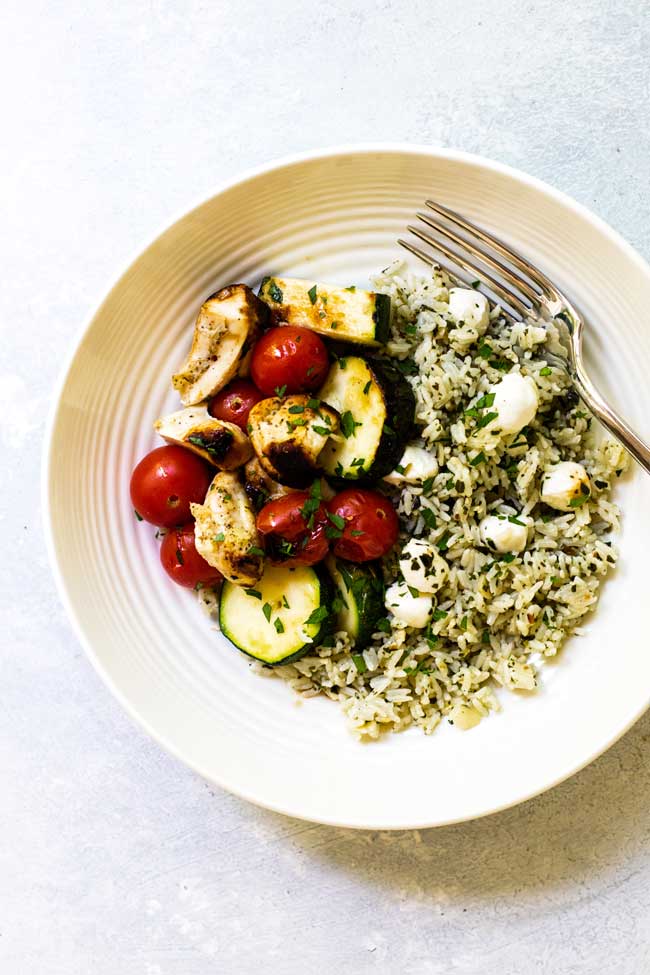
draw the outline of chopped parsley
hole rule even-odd
[[[320,606],[314,610],[305,622],[305,625],[319,624],[327,617],[328,613],[328,608],[325,606]]]
[[[411,596],[415,599],[419,598],[420,597],[420,593],[418,589],[414,587],[410,586],[407,586],[408,589]]]
[[[285,383],[284,385],[275,387],[275,393],[278,398],[282,399],[285,395],[287,387]]]
[[[475,467],[486,461],[486,456],[482,451],[470,460],[470,466]]]
[[[285,632],[284,626],[280,618],[276,617],[274,621],[274,626],[278,634],[281,634]]]
[[[432,529],[437,528],[437,519],[434,511],[427,507],[421,507],[420,512],[427,528]]]
[[[367,396],[372,385],[372,379],[371,379],[369,380],[368,380],[363,389],[363,394]]]
[[[281,303],[283,300],[283,292],[278,286],[275,281],[271,280],[268,285],[267,292],[272,301],[276,303]]]
[[[286,597],[286,595],[283,595],[283,604],[284,608],[289,609],[290,609],[290,606]]]
[[[344,518],[338,514],[327,511],[327,518],[331,521],[334,526],[340,530],[344,529],[346,523]]]
[[[343,290],[350,292],[355,292],[356,290],[356,286],[352,285],[352,286],[347,287]]]
[[[255,589],[251,588],[247,588],[243,591],[248,595],[257,599],[261,600],[262,596],[261,592]]]
[[[434,622],[444,619],[448,616],[447,612],[439,609],[435,609],[432,618]]]
[[[297,404],[289,407],[288,412],[291,414],[300,414],[304,412],[305,407],[301,404]]]
[[[422,490],[424,494],[429,494],[434,486],[434,477],[427,477],[423,482],[422,486]]]
[[[364,535],[366,533],[362,530],[351,530],[350,533],[349,533],[351,537],[359,537]]]
[[[406,468],[399,464],[395,464],[395,469],[399,474],[404,475],[406,474]]]
[[[318,410],[321,404],[320,399],[316,398],[310,398],[307,403],[307,407],[313,410]]]
[[[489,412],[480,417],[477,421],[476,428],[478,429],[482,429],[498,417],[498,412]]]
[[[478,356],[484,359],[488,359],[492,356],[494,351],[491,346],[487,343],[482,343],[482,345],[478,348],[477,352]]]
[[[134,513],[137,520],[139,521],[143,521],[143,517],[140,514],[136,509],[134,509]]]
[[[376,624],[376,630],[383,632],[390,632],[391,627],[390,622],[387,617],[383,617],[378,620]]]
[[[251,546],[248,550],[248,555],[258,556],[263,557],[265,553],[263,549],[257,546]]]
[[[320,425],[313,425],[312,428],[316,433],[326,436],[330,436],[331,430],[324,426]]]
[[[539,375],[542,376],[546,376],[550,375],[552,371],[551,367],[547,366],[545,366],[540,370]]]
[[[364,659],[361,654],[353,654],[352,659],[359,674],[363,674],[367,671],[367,667]]]
[[[222,542],[225,540],[225,532],[221,532],[216,535],[215,535],[213,540],[217,543]]]
[[[356,428],[362,425],[362,423],[355,420],[350,410],[343,412],[341,419],[341,430],[345,438],[347,439],[354,434]]]
[[[272,607],[270,603],[265,602],[263,606],[263,613],[268,623],[270,623],[272,611]]]
[[[179,563],[182,567],[184,564],[184,559],[181,551],[178,547],[175,554],[178,565]]]
[[[307,293],[309,298],[312,305],[314,305],[317,299],[317,285],[314,285]]]
[[[439,551],[446,551],[448,547],[448,542],[452,532],[446,531],[437,543],[437,548],[438,546]]]

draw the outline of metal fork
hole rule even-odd
[[[583,359],[582,340],[585,323],[576,308],[546,275],[515,250],[457,213],[431,200],[427,200],[426,205],[435,215],[419,212],[415,215],[429,230],[410,224],[407,230],[453,263],[455,270],[407,240],[399,239],[398,243],[427,264],[444,268],[454,280],[469,286],[458,272],[458,267],[479,281],[488,298],[501,304],[508,321],[531,319],[546,321],[553,319],[564,322],[568,336],[567,346],[568,358],[564,364],[580,397],[599,420],[621,443],[645,470],[650,474],[650,448],[609,405],[595,387],[586,372]],[[462,251],[451,249],[445,241],[450,242]],[[464,236],[457,234],[454,227],[462,231]],[[477,267],[476,259],[484,266]]]

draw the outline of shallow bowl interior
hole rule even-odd
[[[127,710],[162,745],[207,778],[248,799],[298,817],[356,827],[408,828],[468,819],[511,805],[555,784],[599,754],[641,714],[650,701],[649,607],[645,550],[650,524],[647,485],[639,471],[620,482],[617,499],[623,507],[622,559],[582,637],[571,640],[558,661],[545,669],[542,687],[533,697],[502,693],[503,710],[466,734],[444,725],[430,738],[414,730],[363,746],[349,736],[337,705],[324,700],[299,701],[282,682],[252,675],[247,660],[223,640],[200,611],[192,594],[175,588],[160,570],[153,530],[135,520],[128,499],[129,474],[136,461],[156,443],[151,422],[178,404],[168,379],[186,351],[197,310],[204,296],[232,281],[255,284],[268,272],[361,285],[400,253],[395,240],[422,201],[431,196],[491,227],[541,265],[576,302],[589,320],[587,343],[591,369],[611,398],[640,431],[650,435],[650,337],[646,311],[650,306],[650,270],[610,228],[562,195],[516,171],[465,154],[405,146],[372,146],[326,151],[272,165],[230,185],[171,226],[132,265],[109,294],[83,336],[64,379],[50,428],[45,477],[45,504],[53,563],[66,605],[90,658]]]

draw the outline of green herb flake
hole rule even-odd
[[[312,305],[314,305],[317,299],[317,285],[315,285],[310,289],[309,289],[307,293],[309,298]]]
[[[446,618],[449,614],[447,612],[439,609],[435,609],[432,616],[433,621],[439,621]]]
[[[292,406],[287,409],[290,414],[300,414],[304,412],[305,407],[301,404],[297,404]]]
[[[353,654],[352,659],[357,670],[359,674],[364,674],[367,670],[367,666],[363,657],[361,654]]]
[[[513,553],[507,553],[502,555],[500,559],[501,562],[508,564],[512,563],[516,557]]]
[[[315,432],[324,436],[329,437],[331,433],[330,429],[324,426],[320,425],[313,425],[312,428]]]
[[[400,464],[395,464],[395,469],[399,474],[404,475],[406,474],[406,468]]]
[[[437,519],[435,513],[432,509],[426,507],[420,508],[420,512],[427,528],[432,529],[437,529]]]
[[[487,460],[484,452],[480,452],[480,453],[470,460],[470,467],[476,467]]]
[[[471,287],[475,289],[476,289],[480,286],[481,282],[480,280],[476,280],[471,283]]]
[[[307,407],[313,410],[318,410],[321,404],[321,400],[317,398],[310,398],[307,403]]]
[[[139,521],[143,521],[144,519],[136,509],[134,509],[134,513],[137,520]]]
[[[276,617],[274,621],[274,626],[278,634],[281,634],[285,632],[285,628],[284,625],[279,617]]]
[[[459,625],[461,630],[466,631],[468,626],[468,617],[464,616],[461,620]]]
[[[283,292],[278,286],[275,281],[271,280],[267,288],[267,292],[272,301],[276,303],[281,303],[283,300]]]
[[[203,583],[199,581],[199,582],[196,583],[194,587],[194,591],[198,592],[202,590],[204,587],[204,583]]]
[[[327,526],[325,529],[325,534],[326,538],[331,539],[337,539],[342,537],[343,533],[342,531],[332,526]]]
[[[344,290],[350,292],[355,292],[356,290],[356,286],[352,285],[345,288]]]
[[[477,355],[484,359],[489,359],[493,355],[494,351],[491,346],[487,343],[483,343],[477,350]]]
[[[446,551],[448,547],[448,544],[451,533],[448,531],[446,531],[437,543],[437,548],[438,546],[439,551]]]
[[[337,330],[340,326],[340,322],[336,321],[332,321],[330,324],[330,329],[333,330]]]
[[[384,632],[390,632],[391,626],[389,619],[386,617],[384,617],[379,619],[375,625],[377,631]]]
[[[178,564],[182,566],[184,565],[184,559],[181,551],[179,547],[176,550],[175,556]]]
[[[345,519],[341,516],[335,513],[327,512],[327,518],[340,530],[344,529],[346,524]]]
[[[320,606],[314,610],[305,622],[305,625],[311,625],[320,624],[327,616],[329,612],[327,606]]]
[[[367,396],[372,385],[372,379],[371,379],[369,380],[368,380],[363,389],[363,394]]]
[[[488,629],[484,630],[482,634],[481,641],[484,644],[490,644],[490,633]]]
[[[225,532],[221,532],[216,535],[215,535],[213,539],[215,543],[219,543],[224,541],[225,539]]]
[[[475,407],[480,410],[491,407],[494,402],[496,393],[492,393],[494,392],[485,394],[476,402]]]
[[[525,523],[518,519],[514,516],[510,516],[506,519],[511,523],[522,527],[526,527]]]
[[[285,383],[284,385],[275,387],[275,393],[278,398],[282,399],[285,395],[287,387]]]
[[[477,420],[476,429],[482,429],[498,417],[498,412],[489,412],[485,414]]]
[[[420,594],[419,590],[414,587],[410,586],[407,586],[408,589],[411,596],[415,599],[419,598]]]
[[[571,499],[569,502],[570,508],[575,509],[581,507],[589,498],[589,494],[584,494],[584,493],[580,495]]]
[[[257,599],[261,601],[262,597],[261,592],[253,588],[247,588],[244,590],[247,595]]]
[[[430,493],[434,485],[434,477],[428,477],[423,481],[422,486],[422,490],[425,495]]]
[[[362,530],[351,530],[349,533],[351,537],[359,537],[364,535],[366,533]]]
[[[265,553],[263,549],[258,546],[251,546],[248,550],[248,555],[263,557]]]
[[[543,377],[551,375],[552,371],[551,367],[547,366],[545,367],[544,367],[539,371],[539,375]]]
[[[346,439],[352,436],[355,432],[356,428],[362,425],[362,423],[355,420],[350,410],[348,410],[342,414],[340,423],[341,431]]]
[[[263,613],[268,623],[270,623],[271,619],[272,612],[272,608],[271,603],[265,602],[263,606]]]

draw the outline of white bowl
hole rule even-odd
[[[650,269],[616,233],[574,201],[522,173],[475,156],[415,146],[382,144],[326,150],[281,161],[245,175],[175,223],[148,247],[115,285],[81,338],[62,383],[51,422],[44,478],[45,507],[51,555],[62,597],[89,658],[126,709],[161,745],[209,780],[255,803],[304,819],[352,827],[406,828],[438,825],[480,816],[520,802],[563,780],[605,750],[644,712],[650,700],[650,601],[647,596],[647,543],[650,525],[649,484],[638,470],[620,483],[616,496],[624,511],[621,566],[607,584],[597,613],[587,622],[587,635],[571,640],[558,661],[545,669],[542,689],[534,696],[501,695],[504,710],[465,734],[445,725],[428,738],[415,729],[361,746],[348,733],[337,704],[319,699],[299,701],[282,681],[254,676],[247,660],[216,633],[191,594],[174,586],[161,571],[153,529],[136,521],[129,502],[128,479],[135,462],[156,444],[151,422],[178,403],[168,380],[187,348],[196,311],[206,295],[234,280],[254,284],[270,272],[359,285],[401,253],[395,242],[416,209],[429,195],[491,227],[541,265],[576,302],[590,322],[587,340],[595,378],[636,428],[650,435],[650,347],[647,314],[650,303]]]

